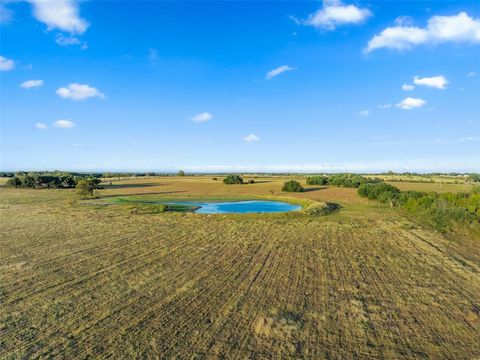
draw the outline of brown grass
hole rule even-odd
[[[132,214],[121,206],[98,206],[67,201],[73,192],[66,190],[22,190],[0,189],[0,358],[218,358],[227,359],[250,358],[323,358],[350,359],[427,358],[470,359],[480,356],[480,239],[458,236],[447,237],[424,228],[391,209],[357,198],[354,190],[327,188],[290,196],[340,203],[343,207],[340,212],[326,216],[269,214],[261,215],[210,215],[172,213],[154,214]],[[154,193],[163,196],[237,196],[282,194],[279,190],[283,180],[251,185],[225,185],[206,179],[188,178],[138,179],[115,183],[134,186],[102,190],[102,195]]]

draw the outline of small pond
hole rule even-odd
[[[253,200],[249,201],[218,202],[169,202],[166,204],[174,204],[200,207],[194,211],[195,213],[208,214],[233,213],[267,213],[288,212],[302,209],[300,205],[296,205],[285,202],[275,201],[268,201]]]

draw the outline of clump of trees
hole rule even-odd
[[[401,192],[397,187],[380,182],[363,184],[357,190],[359,195],[366,198],[395,206],[402,207],[403,209],[419,218],[439,231],[446,231],[451,230],[455,223],[462,223],[467,224],[476,229],[480,229],[480,191],[475,188],[470,192],[452,193],[423,192],[413,191]]]
[[[79,197],[83,199],[92,198],[98,197],[97,196],[96,191],[95,191],[98,187],[100,183],[100,179],[96,178],[84,178],[78,180],[75,189],[76,187],[76,192]]]
[[[287,192],[303,192],[304,188],[303,187],[298,181],[294,180],[290,180],[290,181],[285,182],[282,188],[282,191]]]
[[[243,184],[243,179],[240,175],[234,174],[230,174],[223,180],[224,184]]]
[[[476,173],[471,173],[470,175],[469,173],[468,179],[473,182],[480,182],[480,174]]]
[[[177,176],[185,176],[186,175],[184,171],[183,170],[179,170],[177,174]]]
[[[71,173],[53,172],[51,173],[17,173],[8,179],[6,185],[11,187],[20,188],[74,188],[79,180],[86,177],[91,177],[90,175],[85,174]],[[92,178],[99,179],[96,177],[92,177]]]
[[[357,188],[361,185],[367,183],[376,183],[381,181],[378,179],[370,179],[365,177],[361,175],[355,174],[346,173],[344,174],[335,174],[327,176],[319,175],[307,177],[306,181],[308,185],[329,185],[341,187],[348,187]]]
[[[328,185],[328,177],[326,176],[310,176],[312,177],[307,177],[306,182],[309,185]]]

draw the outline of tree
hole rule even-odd
[[[14,187],[16,188],[21,187],[22,183],[22,182],[18,177],[14,176],[14,177],[9,178],[6,183],[6,185],[10,187]]]
[[[243,184],[243,178],[239,175],[233,174],[228,175],[223,181],[226,184]]]
[[[185,172],[183,170],[179,170],[177,174],[177,176],[185,176]]]
[[[86,178],[84,179],[79,179],[76,186],[76,191],[79,196],[84,199],[88,198],[92,198],[96,196],[95,192],[100,182],[101,181],[97,178]]]
[[[282,188],[282,191],[289,192],[302,192],[304,189],[302,185],[299,182],[295,180],[290,180],[292,181],[285,182],[285,183]]]

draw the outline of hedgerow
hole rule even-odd
[[[401,207],[409,213],[413,214],[438,230],[443,231],[451,230],[455,223],[462,223],[467,224],[476,229],[480,229],[480,194],[475,188],[471,192],[451,193],[421,192],[414,191],[402,192],[397,188],[391,185],[381,182],[373,184],[369,183],[361,185],[357,191],[359,195],[366,198],[395,206]]]

